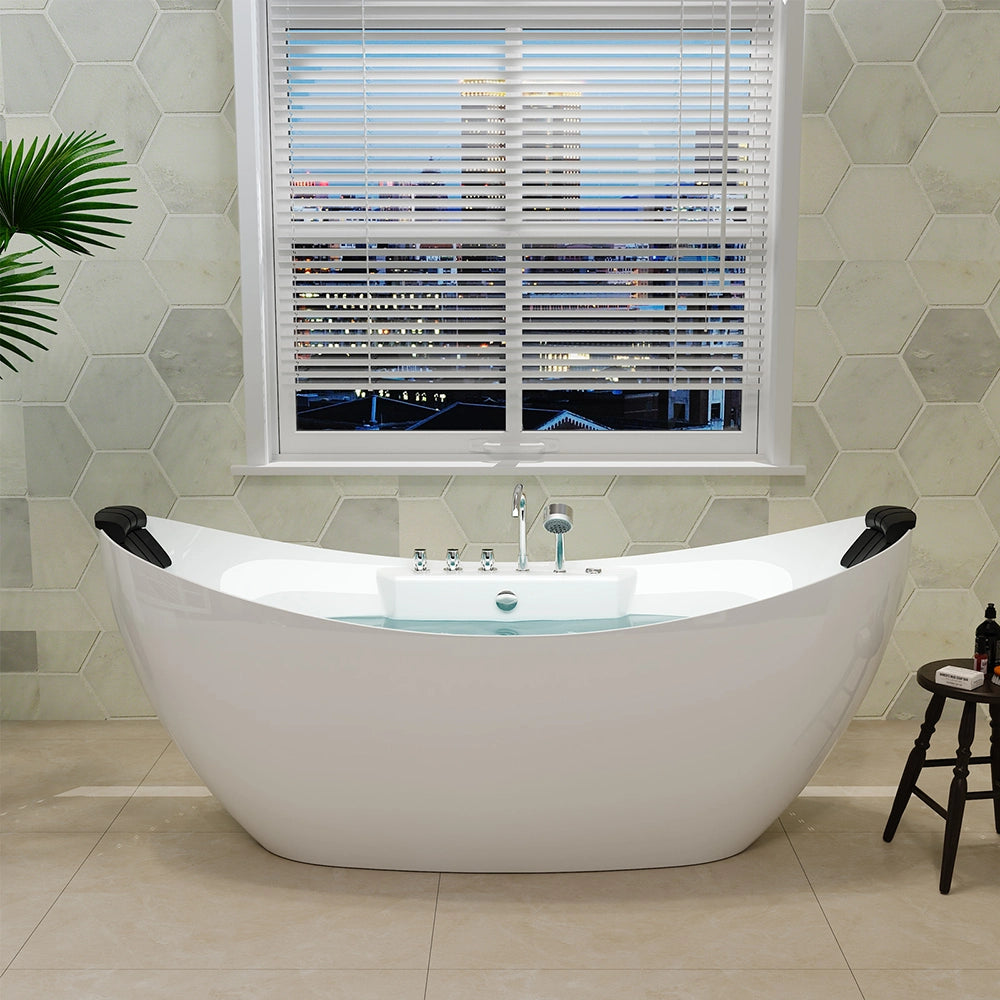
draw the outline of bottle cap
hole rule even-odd
[[[997,616],[996,608],[992,602],[988,604],[988,605],[985,611],[985,617],[988,619],[995,619]]]

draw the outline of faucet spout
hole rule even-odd
[[[517,566],[517,571],[522,572],[528,571],[526,544],[526,508],[527,502],[522,483],[518,483],[514,488],[512,504],[512,516],[518,519],[519,543]]]

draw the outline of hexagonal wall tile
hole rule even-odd
[[[227,404],[200,404],[180,404],[175,407],[154,447],[154,453],[162,465],[173,487],[182,495],[232,495],[241,481],[230,471],[232,465],[242,462],[245,457],[245,435]]]
[[[921,407],[922,401],[899,359],[895,357],[862,357],[846,357],[832,377],[821,398],[819,405],[841,447],[848,450],[883,449],[895,448]]]
[[[227,219],[221,216],[178,216],[168,216],[149,251],[147,262],[153,274],[171,301],[177,304],[208,305],[224,305],[228,300],[238,280],[240,261],[237,233]]]
[[[221,308],[175,309],[171,310],[151,349],[150,358],[178,402],[229,402],[242,375],[242,339],[227,312]]]
[[[979,600],[984,608],[989,603],[996,603],[1000,597],[1000,551],[995,551],[986,562],[973,587],[973,592]]]
[[[911,673],[910,669],[895,643],[891,641],[866,695],[856,713],[855,718],[883,718],[890,707],[894,699]]]
[[[689,540],[690,546],[703,546],[766,535],[768,531],[769,517],[769,507],[767,498],[717,498],[713,499]]]
[[[523,477],[512,479],[495,479],[491,477],[456,476],[444,493],[444,500],[467,539],[496,546],[508,542],[516,543],[518,538],[517,521],[512,515],[512,495],[514,484],[522,482],[527,500],[526,520],[529,527],[537,517],[546,499],[546,494],[538,480],[532,477]]]
[[[775,498],[771,497],[768,506],[768,534],[781,533],[824,523],[825,519],[820,509],[812,498]]]
[[[891,452],[840,452],[816,493],[815,499],[826,517],[830,520],[863,515],[873,506],[884,504],[912,507],[916,500],[917,495],[897,455]]]
[[[983,609],[969,591],[924,589],[916,592],[900,613],[893,631],[893,638],[911,669],[915,669],[922,664],[938,658],[970,656],[974,629],[982,617]],[[926,692],[922,704],[926,706]]]
[[[101,450],[145,449],[150,447],[171,408],[171,401],[145,357],[95,357],[90,359],[69,401],[69,405],[95,447]]]
[[[78,328],[83,339],[92,354],[140,354],[145,351],[166,310],[166,301],[143,262],[136,260],[88,260],[82,262],[63,299],[63,306]]]
[[[74,501],[90,524],[95,513],[105,506],[126,504],[138,506],[148,514],[165,518],[177,497],[165,478],[161,470],[148,452],[96,452],[73,495]]]
[[[796,304],[800,306],[814,306],[818,304],[844,259],[844,254],[837,242],[830,227],[822,216],[800,216],[798,230],[798,257],[796,273]]]
[[[811,402],[816,400],[841,357],[842,352],[820,310],[800,308],[796,310],[794,350],[793,395],[795,402]]]
[[[936,0],[839,0],[835,9],[834,16],[856,58],[863,62],[905,62],[914,59],[939,17],[940,9]]]
[[[848,258],[858,260],[898,260],[906,257],[933,214],[931,205],[907,167],[853,166],[835,193],[825,214]]]
[[[30,503],[32,586],[40,588],[72,589],[76,587],[96,547],[96,535],[92,524],[82,517],[77,507],[68,499],[31,499]]]
[[[99,633],[93,630],[54,630],[36,632],[39,671],[64,673],[79,671]],[[88,529],[93,536],[93,528]]]
[[[837,447],[815,406],[795,405],[792,412],[792,437],[791,464],[805,466],[806,472],[804,476],[772,477],[769,493],[773,497],[810,497],[830,466],[838,451]]]
[[[661,477],[619,476],[608,494],[612,506],[632,542],[685,542],[699,517],[711,499],[709,489],[699,477]]]
[[[74,65],[66,85],[52,113],[61,128],[66,131],[95,129],[105,133],[121,147],[128,161],[134,162],[138,159],[156,124],[159,114],[139,75],[131,64],[81,64]]]
[[[237,495],[240,504],[262,536],[279,540],[301,542],[316,542],[342,496],[335,478],[323,476],[247,476],[239,487]]]
[[[853,61],[829,15],[811,12],[805,19],[805,50],[802,107],[804,114],[824,114],[851,68]]]
[[[955,216],[939,215],[933,219],[909,259],[911,268],[930,302],[945,304],[981,304],[987,300],[1000,279],[1000,227],[992,216]]]
[[[943,499],[923,498],[914,506],[920,530],[914,533],[909,570],[919,588],[969,588],[982,569],[987,558],[996,546],[997,534],[974,498],[953,498]]]
[[[819,214],[824,210],[833,192],[846,172],[850,162],[837,134],[825,116],[803,116],[802,123],[799,212],[803,214]]]
[[[156,13],[156,6],[147,0],[89,0],[85,5],[76,0],[52,0],[48,7],[49,15],[62,38],[78,62],[128,61],[133,58]]]
[[[0,677],[0,699],[3,705],[2,719],[67,721],[78,720],[102,721],[107,718],[106,712],[80,674],[36,674],[6,674]]]
[[[936,115],[918,75],[911,65],[855,65],[830,110],[830,118],[854,163],[907,163]]]
[[[71,67],[71,59],[55,33],[48,19],[41,13],[25,13],[3,12],[0,16],[0,62],[3,66],[4,78],[3,101],[6,114],[48,114]]]
[[[398,555],[409,556],[417,546],[425,548],[429,559],[436,560],[445,558],[448,548],[457,547],[464,561],[470,564],[467,568],[474,569],[478,562],[480,548],[467,552],[466,538],[453,515],[441,498],[405,498],[397,500],[398,522]]]
[[[993,211],[1000,197],[1000,172],[995,167],[1000,158],[1000,122],[993,118],[980,115],[943,115],[936,119],[913,161],[913,167],[924,190],[937,211],[943,213],[985,213]]]
[[[234,497],[182,497],[177,500],[170,512],[171,519],[244,535],[257,536],[261,534]]]
[[[954,403],[925,406],[898,450],[922,496],[971,496],[976,494],[1000,454],[1000,445],[978,405]]]
[[[110,241],[108,248],[93,248],[94,259],[104,260],[112,258],[119,261],[140,260],[146,255],[155,236],[166,218],[166,210],[140,167],[132,164],[118,169],[128,178],[128,186],[136,189],[134,193],[128,195],[126,201],[136,207],[122,215],[128,219],[127,225],[119,231],[119,238]]]
[[[221,213],[225,211],[236,189],[236,157],[235,138],[229,125],[218,116],[196,116],[175,115],[163,117],[148,144],[142,158],[142,166],[169,211],[182,214]]]
[[[904,353],[904,359],[925,398],[933,402],[979,402],[1000,369],[1000,338],[983,309],[931,309],[924,318]]]
[[[924,311],[924,301],[907,265],[901,261],[846,261],[838,272],[821,302],[821,308],[838,340],[849,354],[871,354],[894,353],[900,350]]]
[[[939,22],[918,60],[918,66],[939,109],[944,112],[996,112],[1000,106],[1000,74],[996,70],[996,54],[1000,49],[1000,15],[996,12],[946,12]]]
[[[83,675],[104,707],[109,718],[151,717],[156,715],[137,677],[120,635],[116,632],[105,632],[100,635],[83,667]]]
[[[1000,465],[997,465],[990,473],[980,488],[977,495],[987,516],[1000,533]]]
[[[57,309],[48,312],[55,319],[56,338],[44,336],[37,338],[48,348],[44,353],[32,348],[28,352],[34,359],[33,364],[16,359],[19,370],[17,377],[20,399],[25,402],[62,402],[67,399],[87,358],[87,351],[75,327],[61,311]],[[4,382],[8,381],[9,376],[5,375]]]
[[[31,497],[66,497],[72,492],[92,453],[91,448],[65,406],[25,405],[23,409],[27,489]]]
[[[164,111],[217,112],[221,110],[233,85],[233,59],[231,33],[215,13],[185,12],[162,13],[138,56],[137,65]]]
[[[0,588],[28,588],[32,586],[32,573],[29,501],[23,497],[2,497],[0,501]]]
[[[379,498],[347,498],[342,501],[321,541],[323,547],[344,551],[361,552],[373,554],[395,556],[399,555],[399,503],[396,498],[383,497]]]

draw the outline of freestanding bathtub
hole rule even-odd
[[[265,849],[287,858],[324,865],[430,871],[574,871],[676,866],[718,860],[748,848],[805,786],[854,714],[884,653],[904,584],[913,514],[904,508],[879,507],[860,517],[751,540],[659,554],[568,562],[564,576],[537,562],[526,572],[445,571],[440,561],[415,574],[410,561],[274,542],[151,517],[132,507],[117,507],[96,516],[114,610],[139,677],[170,735],[223,806]]]

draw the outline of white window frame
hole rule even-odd
[[[743,431],[631,431],[478,433],[445,431],[401,432],[313,431],[310,447],[282,447],[275,319],[275,272],[272,225],[271,127],[268,110],[266,0],[247,0],[234,5],[234,34],[247,448],[247,462],[232,469],[238,474],[455,474],[459,473],[502,474],[682,473],[800,475],[805,470],[791,464],[792,356],[794,321],[802,70],[803,0],[775,0],[775,77],[773,81],[775,156],[770,172],[772,210],[769,222],[767,268],[769,281],[764,302],[767,347],[758,388],[743,390]]]

